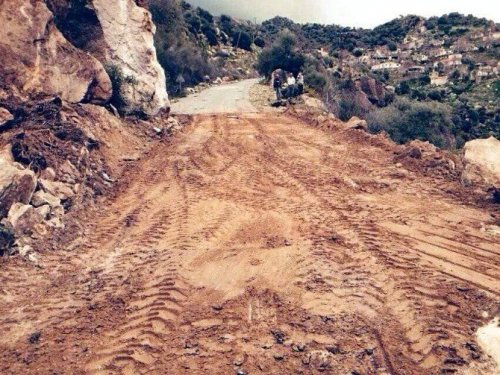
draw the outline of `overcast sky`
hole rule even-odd
[[[485,17],[500,23],[500,0],[381,0],[377,1],[371,0],[187,0],[192,4],[200,6],[216,14],[224,13],[237,17],[252,20],[262,21],[278,15],[287,17],[301,23],[312,22],[331,24],[335,23],[343,26],[360,27],[374,27],[402,15],[415,14],[428,17],[457,11],[464,14],[472,14],[479,17]]]

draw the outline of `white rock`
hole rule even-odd
[[[6,109],[2,107],[0,107],[0,126],[13,119],[14,119],[14,116]]]
[[[493,137],[486,139],[478,139],[466,143],[464,147],[464,152],[463,159],[465,167],[462,176],[462,180],[465,184],[484,183],[498,187],[500,187],[500,141]]]
[[[53,195],[42,190],[39,190],[33,194],[33,196],[31,200],[31,204],[36,208],[40,207],[44,205],[48,205],[50,207],[56,207],[61,205],[61,203],[60,199],[54,196]]]
[[[37,181],[36,177],[33,171],[26,169],[20,164],[13,162],[10,149],[5,149],[0,154],[0,218],[5,217],[14,203],[20,202],[24,204],[29,203],[36,187]]]
[[[44,219],[40,212],[37,212],[33,206],[20,203],[15,203],[10,209],[7,218],[2,221],[6,226],[12,228],[17,237],[22,237],[23,235],[30,234],[32,230],[35,225],[41,223]]]
[[[75,195],[72,187],[66,184],[59,182],[55,181],[51,181],[43,179],[39,179],[39,184],[42,190],[62,200],[70,199]]]
[[[154,34],[156,29],[149,11],[137,5],[134,0],[89,0],[90,5],[94,10],[100,25],[103,40],[98,43],[101,50],[93,51],[98,59],[104,59],[103,64],[110,66],[114,66],[120,69],[125,79],[120,93],[125,102],[125,106],[121,110],[127,113],[140,111],[152,116],[156,115],[162,110],[167,110],[170,106],[166,86],[165,74],[157,59],[156,50],[154,44]]]

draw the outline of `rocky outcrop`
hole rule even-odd
[[[462,180],[466,185],[477,184],[484,184],[498,188],[500,187],[500,141],[493,137],[488,138],[490,139],[479,139],[468,142],[465,144],[463,157],[464,163],[464,170],[462,174]]]
[[[14,119],[14,116],[6,109],[2,107],[0,107],[0,127],[9,121],[10,121]]]
[[[49,4],[56,15],[58,26],[67,38],[75,45],[90,53],[105,65],[112,79],[115,91],[113,102],[123,113],[142,113],[152,116],[157,114],[163,110],[169,110],[169,103],[166,87],[165,74],[157,59],[153,38],[156,29],[149,11],[140,6],[133,0],[91,0],[81,1],[77,3],[66,0],[48,0]]]
[[[3,0],[0,9],[0,22],[4,30],[9,31],[2,33],[0,40],[0,76],[4,85],[14,87],[22,95],[32,95],[42,94],[50,96],[58,96],[67,101],[75,103],[80,102],[105,103],[110,99],[112,92],[111,82],[102,64],[92,56],[76,48],[64,38],[55,25],[52,14],[43,1],[39,0]]]
[[[18,202],[25,204],[29,203],[37,185],[37,180],[35,174],[31,171],[14,162],[11,157],[10,150],[6,150],[0,154],[0,219],[6,216],[12,205]]]

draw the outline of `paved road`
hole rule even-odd
[[[196,94],[181,99],[177,102],[173,103],[171,108],[172,114],[200,114],[223,113],[248,113],[257,112],[256,108],[252,105],[249,99],[249,91],[252,86],[258,82],[258,79],[250,79],[219,86],[215,86]]]

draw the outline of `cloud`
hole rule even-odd
[[[329,24],[333,23],[345,26],[358,27],[374,27],[402,15],[415,14],[423,16],[439,16],[446,13],[458,12],[492,19],[496,22],[500,22],[500,2],[489,0],[390,0],[383,1],[363,0],[257,0],[250,1],[245,0],[188,0],[191,4],[200,6],[216,14],[226,14],[245,19],[260,22],[278,15],[287,17],[302,23],[313,22]]]

